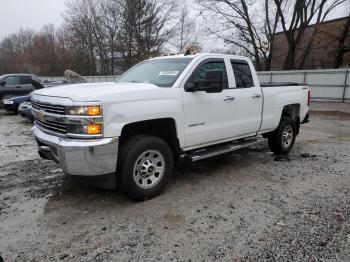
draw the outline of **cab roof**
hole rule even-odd
[[[17,73],[14,73],[10,74],[5,74],[0,76],[0,78],[4,77],[13,76],[35,76],[32,74],[27,74]]]
[[[159,59],[163,59],[180,58],[197,58],[205,56],[228,56],[232,58],[243,59],[247,59],[247,57],[230,54],[209,53],[196,53],[194,54],[187,55],[181,54],[172,54],[155,57],[150,58],[150,60]]]

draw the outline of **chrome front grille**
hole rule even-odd
[[[66,107],[61,105],[54,105],[43,103],[38,102],[36,101],[32,101],[32,105],[34,109],[41,111],[43,111],[49,113],[61,115],[65,115]]]
[[[56,134],[60,134],[65,135],[67,134],[67,125],[65,122],[65,113],[66,107],[63,105],[59,105],[44,103],[36,101],[32,101],[32,110],[36,126],[45,131],[52,132]]]

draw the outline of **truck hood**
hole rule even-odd
[[[63,97],[68,98],[74,101],[97,101],[102,100],[109,96],[127,93],[133,93],[137,94],[138,92],[143,91],[144,92],[148,90],[163,89],[155,85],[146,83],[126,83],[104,82],[98,83],[92,83],[76,84],[66,85],[55,87],[47,88],[35,91],[33,94],[38,95],[54,97]]]

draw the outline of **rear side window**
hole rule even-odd
[[[254,84],[251,72],[249,65],[246,61],[242,60],[231,60],[231,64],[233,69],[234,74],[236,83],[236,88],[247,88],[252,87],[255,85]]]
[[[20,76],[20,84],[32,84],[30,83],[31,77],[29,76]]]

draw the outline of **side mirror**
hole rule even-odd
[[[6,81],[5,80],[1,80],[0,82],[0,86],[5,86],[6,85]]]
[[[185,84],[184,88],[186,92],[193,92],[198,90],[196,90],[197,86],[196,83],[192,80],[188,80]]]
[[[222,92],[224,83],[223,71],[219,70],[209,70],[205,72],[205,76],[204,79],[195,79],[191,81],[188,81],[185,85],[185,91],[190,92],[200,91],[204,91],[208,93],[218,93]]]

